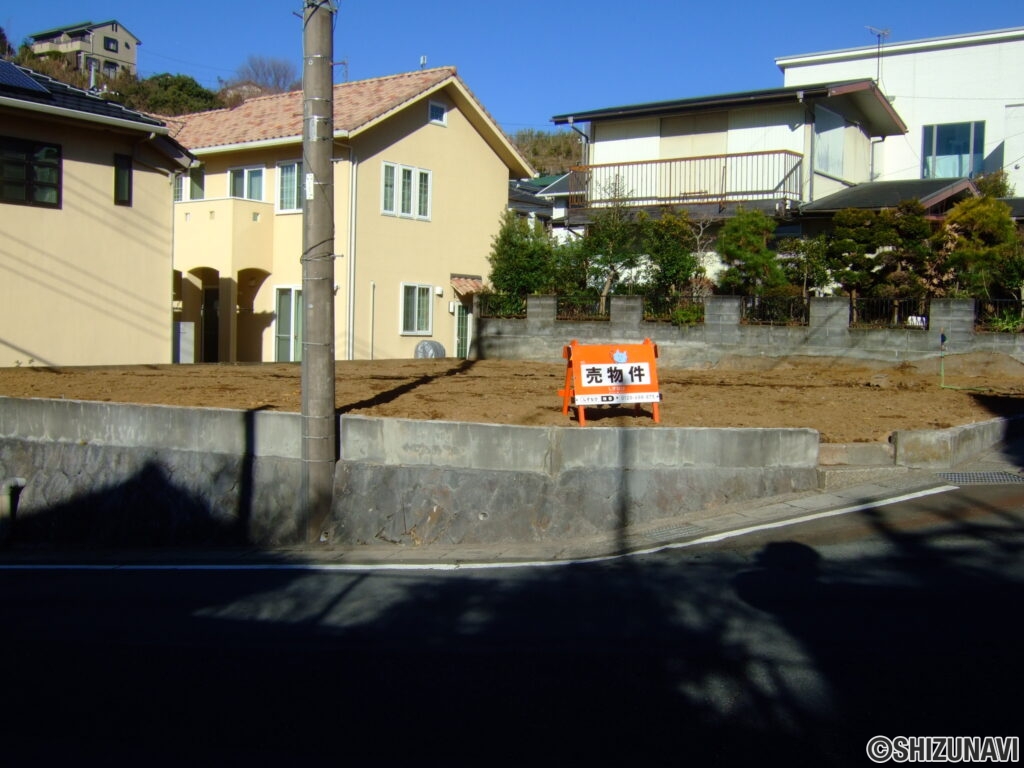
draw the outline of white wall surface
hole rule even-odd
[[[999,32],[883,45],[880,70],[875,47],[780,58],[776,61],[783,70],[785,86],[810,84],[880,76],[880,86],[910,130],[904,137],[888,137],[876,153],[877,180],[921,178],[922,126],[938,124],[985,121],[985,171],[1006,169],[1019,194],[1024,194],[1024,161],[1018,113],[1008,106],[1024,104],[1024,28]]]

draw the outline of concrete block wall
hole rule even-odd
[[[341,425],[341,454],[336,480],[334,514],[328,530],[332,541],[352,545],[387,542],[411,545],[497,543],[511,541],[567,540],[615,531],[729,503],[817,488],[818,433],[804,429],[603,428],[530,427],[343,417]]]
[[[528,297],[528,316],[524,321],[477,317],[475,349],[478,357],[554,361],[560,360],[562,347],[575,338],[582,343],[637,343],[648,337],[658,344],[663,365],[683,367],[713,364],[726,356],[823,356],[894,362],[921,360],[941,354],[941,334],[947,335],[946,352],[953,354],[988,351],[1004,353],[1024,362],[1024,334],[974,332],[974,306],[971,300],[932,300],[928,329],[862,329],[849,327],[849,301],[841,297],[811,298],[808,326],[766,326],[741,324],[741,298],[716,296],[706,299],[704,324],[683,328],[664,323],[643,321],[641,296],[611,296],[610,321],[579,322],[557,321],[555,296]]]

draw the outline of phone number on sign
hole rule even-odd
[[[632,403],[643,403],[660,402],[660,393],[653,392],[651,393],[629,393],[598,395],[577,395],[574,399],[574,405],[581,406]]]

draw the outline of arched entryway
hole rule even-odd
[[[263,358],[264,333],[274,324],[274,312],[257,312],[255,308],[257,296],[271,273],[264,270],[252,268],[238,271],[237,302],[236,359],[240,362],[260,362]]]

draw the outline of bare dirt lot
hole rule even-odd
[[[1024,365],[1005,355],[946,356],[942,379],[939,359],[888,367],[881,364],[816,358],[734,359],[701,369],[672,369],[659,366],[661,426],[734,427],[806,427],[818,430],[825,442],[871,442],[887,440],[893,431],[903,429],[938,429],[1024,412]],[[338,413],[401,418],[467,421],[522,425],[577,425],[574,413],[562,415],[559,393],[565,378],[565,362],[542,363],[502,360],[423,359],[346,362],[337,363],[336,398]],[[20,367],[0,369],[0,396],[50,398],[227,408],[300,411],[301,375],[297,364],[210,365],[61,368]],[[587,425],[655,427],[648,405],[639,414],[631,407],[587,408]]]

